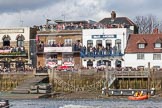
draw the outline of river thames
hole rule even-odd
[[[131,101],[126,99],[128,98],[121,98],[119,99],[106,99],[88,100],[63,100],[45,99],[27,100],[9,100],[9,102],[11,106],[10,108],[162,108],[162,99],[151,99],[140,101]]]

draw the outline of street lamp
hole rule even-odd
[[[123,52],[124,54],[124,50],[125,44],[124,46],[125,42],[125,33],[123,31]]]

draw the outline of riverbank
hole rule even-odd
[[[81,91],[77,92],[67,93],[63,93],[53,97],[55,99],[96,99],[103,98],[101,94],[102,93],[95,92]],[[106,96],[103,97],[106,98]]]
[[[52,94],[13,94],[9,92],[0,92],[0,98],[3,99],[16,99],[21,100],[28,99],[26,100],[33,99],[48,99],[46,98],[50,99],[63,100],[70,100],[81,99],[85,100],[83,99],[89,100],[104,99],[116,99],[120,98],[127,99],[128,96],[112,96],[102,95],[101,93],[97,92],[92,92],[82,91],[78,91],[80,92],[64,93],[54,93],[52,98]],[[151,96],[151,98],[162,99],[162,93],[158,94],[157,94],[153,96]]]

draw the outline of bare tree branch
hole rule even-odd
[[[134,23],[138,26],[139,30],[139,33],[144,34],[148,34],[152,33],[154,28],[158,28],[161,33],[162,29],[162,24],[160,24],[160,23],[155,16],[151,15],[147,15],[149,16],[136,16],[134,20]]]

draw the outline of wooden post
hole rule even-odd
[[[110,76],[108,72],[108,62],[106,62],[106,67],[105,71],[106,73],[105,72],[106,78],[106,82],[105,86],[107,93],[106,93],[108,97],[109,95],[109,78]]]
[[[52,66],[51,78],[52,90],[53,93],[54,91],[54,68]]]
[[[147,90],[147,94],[150,94],[148,92],[150,89],[150,62],[148,62],[148,77]]]

